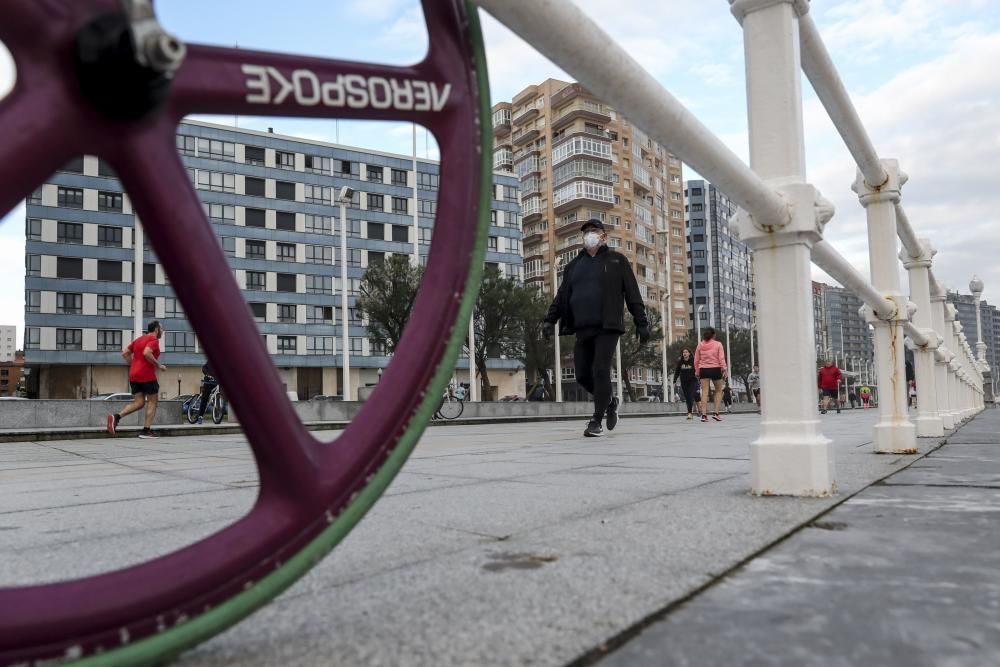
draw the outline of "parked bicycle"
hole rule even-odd
[[[453,420],[459,417],[463,412],[464,408],[465,388],[452,380],[449,384],[446,391],[442,397],[442,401],[432,419],[440,419]]]
[[[227,403],[219,385],[216,385],[212,390],[208,399],[208,405],[211,410],[212,420],[214,424],[220,424],[228,413]],[[182,406],[183,411],[189,423],[195,424],[200,416],[201,398],[201,394],[194,396],[186,401]]]

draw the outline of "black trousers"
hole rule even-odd
[[[694,413],[694,406],[698,389],[699,381],[697,378],[693,378],[688,382],[682,382],[681,387],[686,403],[688,413]]]
[[[614,331],[599,330],[578,332],[574,352],[574,360],[577,383],[594,396],[594,421],[601,422],[612,399],[611,374],[611,362],[620,334]]]
[[[201,389],[199,415],[203,417],[207,408],[210,395],[216,384],[214,383],[203,383]]]

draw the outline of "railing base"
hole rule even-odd
[[[919,417],[915,418],[916,434],[918,438],[929,437],[942,437],[945,431],[942,419],[939,417]]]
[[[877,424],[874,428],[874,448],[876,453],[907,454],[916,453],[916,430],[913,424],[907,422],[897,423]]]
[[[791,496],[826,497],[836,493],[832,441],[819,435],[810,437],[789,436],[761,438],[751,444],[751,472],[752,494],[760,496]]]

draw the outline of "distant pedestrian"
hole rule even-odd
[[[696,401],[698,390],[697,386],[698,380],[695,375],[693,356],[688,348],[684,348],[675,366],[673,379],[675,383],[679,380],[682,393],[686,402],[687,408],[687,420],[693,419],[693,407]]]
[[[636,335],[641,343],[649,342],[650,330],[643,300],[629,258],[606,246],[607,236],[603,223],[597,219],[589,219],[582,226],[584,249],[564,268],[562,283],[543,323],[543,334],[547,339],[553,335],[555,323],[560,323],[561,333],[567,335],[575,333],[574,361],[577,383],[594,396],[594,412],[584,433],[585,437],[600,437],[605,433],[601,423],[607,416],[607,430],[613,430],[618,422],[618,399],[612,397],[611,378],[611,361],[620,337],[625,331],[624,309],[626,305],[634,320]]]
[[[868,409],[870,406],[872,395],[871,389],[867,385],[863,385],[859,390],[859,396],[861,400],[862,405],[864,409]]]
[[[848,396],[851,409],[855,408],[858,402],[858,398],[854,391],[851,391]]]
[[[121,418],[145,408],[144,427],[137,437],[147,439],[159,437],[151,428],[156,414],[159,389],[157,378],[157,371],[166,371],[167,367],[158,361],[160,354],[159,340],[162,336],[163,331],[158,321],[153,320],[147,327],[147,333],[131,342],[122,353],[122,357],[130,363],[129,380],[133,401],[121,411],[107,416],[107,431],[112,435],[116,434]]]
[[[727,413],[731,413],[731,408],[733,401],[732,392],[730,386],[728,382],[726,382],[723,392],[723,404],[725,405]]]
[[[759,410],[761,405],[760,396],[760,380],[759,369],[757,365],[754,365],[752,371],[748,377],[748,387]]]
[[[915,381],[911,380],[908,387],[908,402],[911,407],[916,408],[917,404],[917,393]]]
[[[716,421],[721,421],[719,410],[722,397],[722,385],[728,374],[724,348],[720,342],[714,339],[716,331],[711,326],[702,331],[702,340],[698,345],[695,352],[695,374],[700,379],[702,400],[700,405],[702,422],[708,422],[707,398],[710,386],[714,384],[714,412],[712,418]]]
[[[840,384],[842,377],[842,373],[833,360],[827,360],[822,368],[819,369],[818,376],[818,386],[822,393],[822,405],[821,414],[826,414],[829,408],[831,398],[834,403],[837,413],[840,414],[841,410],[838,397]]]
[[[218,386],[218,381],[216,377],[210,361],[206,361],[202,368],[203,377],[200,392],[200,402],[196,424],[203,424],[205,414],[212,391]]]

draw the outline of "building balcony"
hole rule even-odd
[[[537,155],[533,155],[525,159],[519,159],[515,160],[515,172],[519,178],[524,179],[534,173],[541,173],[544,168],[544,163]]]
[[[509,119],[504,121],[494,122],[493,129],[494,136],[498,138],[504,137],[510,134],[512,125]]]
[[[525,129],[520,129],[516,131],[511,135],[512,143],[517,146],[520,146],[529,143],[539,137],[541,133],[537,128],[527,128]]]
[[[524,199],[521,204],[522,223],[527,222],[536,216],[541,216],[545,211],[545,207],[542,205],[540,197],[529,197],[531,198]]]
[[[540,112],[539,107],[532,105],[512,117],[512,125],[521,125],[539,116]]]
[[[534,194],[540,193],[542,190],[542,180],[538,174],[534,173],[526,178],[522,178],[520,187],[522,198]]]
[[[557,111],[552,120],[551,125],[554,131],[569,124],[576,119],[582,119],[596,123],[603,124],[611,122],[610,110],[605,105],[587,100],[580,100]]]
[[[613,189],[611,185],[587,181],[574,181],[555,190],[553,194],[553,208],[557,214],[578,205],[587,204],[609,208],[614,205]]]

